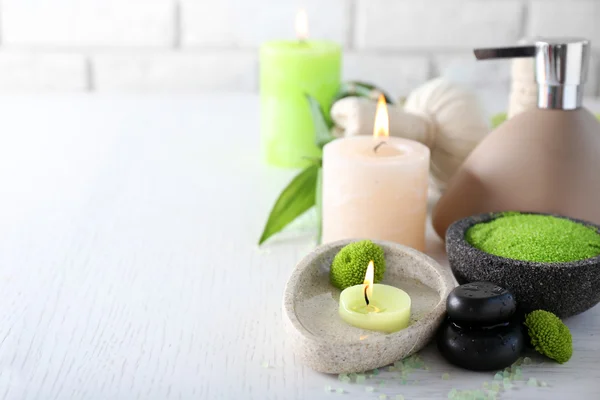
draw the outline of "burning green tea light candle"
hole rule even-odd
[[[366,272],[364,284],[349,287],[341,292],[339,304],[339,316],[347,323],[359,328],[390,333],[398,331],[407,327],[410,319],[411,298],[406,292],[398,288],[381,284],[373,284],[374,270],[374,264],[371,260]]]
[[[298,39],[294,41],[277,40],[264,43],[260,50],[261,131],[263,152],[268,164],[281,167],[290,167],[294,168],[306,166],[322,154],[315,144],[315,132],[309,106],[305,95],[308,94],[317,99],[325,111],[329,109],[340,84],[342,51],[338,44],[326,41],[307,40],[307,14],[301,10],[296,17],[296,32]]]

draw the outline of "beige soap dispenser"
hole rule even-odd
[[[535,74],[538,90],[537,108],[523,112],[505,122],[487,136],[473,151],[449,183],[446,191],[440,199],[433,212],[433,225],[437,233],[443,238],[449,225],[459,219],[475,214],[499,211],[529,211],[555,213],[600,224],[600,123],[589,111],[582,107],[582,97],[588,69],[590,50],[590,41],[583,39],[558,39],[554,40],[537,40],[534,45],[474,50],[477,59],[531,57],[535,59]]]

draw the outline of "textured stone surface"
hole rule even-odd
[[[343,240],[318,247],[297,265],[286,286],[283,300],[284,322],[288,338],[296,354],[306,365],[320,372],[333,373],[361,372],[391,364],[418,351],[432,339],[444,316],[446,307],[446,296],[457,285],[449,270],[441,266],[431,258],[417,251],[395,243],[374,241],[384,248],[386,260],[386,274],[382,283],[399,287],[407,292],[412,300],[410,325],[406,329],[388,334],[360,329],[344,323],[338,315],[338,300],[340,291],[329,284],[329,267],[335,254],[352,240]]]
[[[600,302],[600,256],[584,260],[565,263],[537,263],[504,258],[489,254],[475,248],[466,242],[464,238],[466,230],[475,224],[493,219],[498,214],[481,214],[458,221],[450,226],[446,235],[446,247],[451,268],[459,283],[482,281],[492,282],[511,291],[515,296],[520,307],[525,311],[540,309],[550,311],[563,318],[578,314],[590,308]],[[593,225],[587,222],[571,219],[577,222]]]

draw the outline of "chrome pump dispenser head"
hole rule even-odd
[[[583,88],[587,78],[590,53],[590,41],[586,39],[572,38],[558,38],[556,39],[538,39],[531,45],[500,48],[487,48],[474,50],[475,57],[479,60],[502,58],[514,58],[531,57],[535,58],[535,75],[538,88],[538,108],[572,110],[582,107]]]

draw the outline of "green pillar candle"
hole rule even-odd
[[[309,106],[304,94],[308,94],[317,99],[326,112],[328,111],[340,84],[342,51],[338,44],[326,41],[298,40],[296,41],[273,41],[263,44],[260,50],[261,135],[264,156],[268,164],[281,167],[299,168],[308,165],[311,158],[318,157],[322,154],[315,144],[315,133]]]

